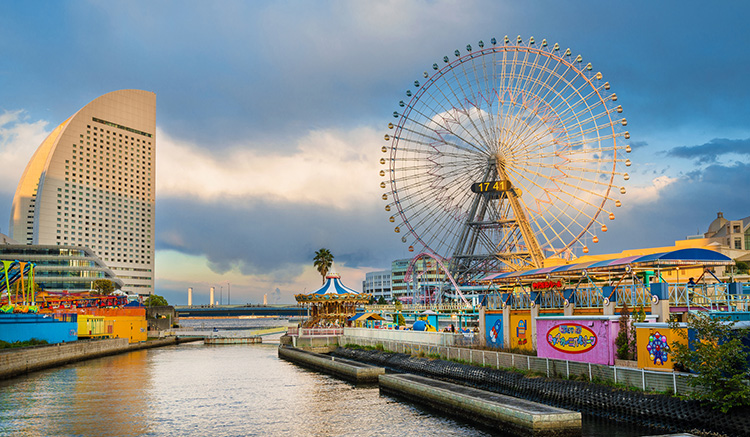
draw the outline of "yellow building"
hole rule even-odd
[[[675,330],[670,329],[666,323],[636,323],[636,333],[638,356],[638,367],[642,369],[664,371],[671,371],[675,368],[673,359],[675,351],[672,345],[676,343],[687,345],[688,343],[686,332],[680,334]],[[684,331],[688,328],[678,328]]]
[[[124,307],[122,308],[80,308],[76,310],[78,317],[78,328],[79,336],[90,337],[127,338],[131,344],[147,340],[148,328],[144,307]]]

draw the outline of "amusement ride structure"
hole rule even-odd
[[[391,222],[410,252],[418,250],[404,281],[417,281],[419,261],[441,268],[445,285],[421,299],[440,301],[449,288],[466,302],[461,290],[489,273],[541,268],[546,257],[574,259],[577,252],[589,253],[588,243],[598,243],[600,234],[607,231],[606,222],[615,218],[613,209],[622,206],[618,197],[626,192],[619,183],[630,178],[621,168],[631,165],[622,152],[629,152],[627,122],[608,81],[579,55],[543,40],[516,38],[514,42],[506,36],[501,42],[492,37],[489,45],[480,40],[475,48],[469,45],[436,63],[406,93],[384,139],[390,144],[382,147],[381,188],[390,190],[382,194]]]

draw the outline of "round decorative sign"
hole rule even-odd
[[[561,352],[574,354],[587,352],[596,346],[598,339],[596,334],[589,327],[574,323],[564,323],[552,327],[547,333],[546,339],[549,345],[556,350]]]

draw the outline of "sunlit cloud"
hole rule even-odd
[[[46,128],[48,124],[45,120],[29,121],[23,110],[0,112],[0,158],[4,169],[0,176],[1,191],[10,194],[14,193],[23,172],[36,149],[49,134]]]
[[[629,205],[650,203],[656,201],[669,186],[679,179],[665,175],[662,175],[651,180],[651,184],[647,185],[634,186],[629,188],[626,195],[622,196],[623,204]]]
[[[381,136],[372,128],[361,127],[346,131],[332,129],[312,131],[297,140],[296,147],[278,152],[274,144],[266,144],[261,153],[256,145],[247,148],[240,145],[224,149],[215,155],[210,148],[175,138],[162,131],[158,131],[157,168],[157,192],[159,196],[194,197],[205,199],[220,197],[257,197],[275,201],[324,204],[334,208],[370,200],[375,203],[378,198],[378,164],[376,158],[379,145],[377,138]]]

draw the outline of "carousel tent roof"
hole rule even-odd
[[[359,295],[360,293],[354,290],[343,285],[339,275],[334,273],[331,273],[326,276],[326,281],[324,285],[319,289],[309,294],[308,296],[340,295],[350,294]]]
[[[375,313],[370,312],[368,313],[360,313],[356,314],[348,319],[348,321],[361,321],[359,322],[370,320],[385,320],[384,318],[379,315]]]

